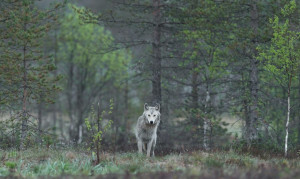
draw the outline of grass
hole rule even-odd
[[[265,159],[245,154],[241,155],[234,152],[220,152],[208,153],[200,151],[182,154],[172,154],[164,156],[152,158],[148,158],[143,155],[139,155],[135,153],[102,153],[100,164],[96,165],[94,163],[96,157],[85,151],[65,150],[60,150],[32,149],[20,152],[14,150],[6,151],[0,151],[0,177],[12,176],[17,177],[26,177],[35,178],[41,176],[51,176],[55,177],[64,176],[95,176],[93,177],[101,176],[107,178],[122,178],[127,177],[140,178],[192,178],[196,177],[213,178],[293,178],[300,178],[300,159],[271,158]]]

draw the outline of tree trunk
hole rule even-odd
[[[57,121],[56,108],[54,103],[53,106],[53,133],[56,134],[56,125]]]
[[[203,124],[203,144],[204,150],[208,151],[209,149],[210,151],[209,140],[209,136],[210,132],[209,134],[210,128],[210,122],[207,115],[208,113],[208,108],[210,100],[210,94],[208,90],[206,92],[206,97],[205,110],[205,114]]]
[[[78,113],[77,127],[76,125],[77,131],[75,132],[77,132],[75,136],[75,140],[79,145],[82,141],[82,129],[84,113],[84,106],[83,108],[84,102],[84,98],[83,100],[84,93],[86,86],[87,73],[88,69],[84,68],[86,69],[79,69],[79,71],[82,70],[82,73],[77,74],[79,75],[78,79],[80,79],[77,88],[77,102],[76,109]]]
[[[288,129],[290,117],[290,98],[292,83],[292,73],[290,77],[289,75],[288,89],[288,93],[287,106],[287,113],[286,128],[285,144],[285,157],[287,157],[288,145],[288,133],[289,135]]]
[[[97,109],[97,132],[96,130],[97,134],[100,130],[101,132],[101,129],[100,120],[99,120],[101,116],[100,101],[99,99]],[[100,144],[101,145],[100,141],[101,142],[99,137],[98,135],[96,142],[96,147],[97,163],[95,164],[99,164],[100,162],[100,146],[101,148]]]
[[[59,125],[61,136],[65,141],[66,139],[66,138],[64,134],[64,123],[62,115],[62,112],[60,111],[58,112],[59,116]]]
[[[191,93],[192,97],[192,107],[193,109],[197,109],[199,107],[198,102],[199,98],[198,89],[198,85],[197,83],[198,79],[198,75],[199,73],[195,71],[193,71],[192,76],[192,95]],[[194,63],[194,67],[195,66],[198,64]]]
[[[300,113],[298,113],[298,145],[300,145]],[[298,101],[300,101],[300,73],[299,71],[298,80],[299,85],[298,83],[299,86],[298,87]],[[300,102],[298,104],[298,111],[300,108]],[[300,67],[299,68],[300,70]]]
[[[129,136],[128,136],[130,131],[129,122],[129,118],[128,114],[129,110],[129,101],[128,103],[129,96],[128,98],[129,88],[128,80],[127,78],[125,82],[124,97],[124,116],[123,120],[125,129],[124,134],[124,150],[126,151],[127,149]]]
[[[77,144],[80,144],[82,140],[82,130],[83,118],[82,103],[83,102],[82,97],[81,91],[80,90],[78,95],[77,93],[77,105],[78,117],[76,129],[77,129],[75,137],[75,142],[76,140]]]
[[[289,135],[288,130],[290,115],[290,90],[288,90],[288,94],[287,107],[287,115],[286,126],[285,130],[286,129],[285,144],[285,157],[287,157],[288,145],[288,133]]]
[[[162,107],[161,102],[161,54],[161,29],[160,25],[161,17],[160,0],[153,0],[154,11],[153,14],[153,20],[155,25],[154,29],[153,38],[152,48],[153,52],[152,73],[153,77],[152,78],[152,97],[153,95],[152,101],[154,104],[159,103]]]
[[[79,125],[78,134],[78,139],[77,144],[81,144],[82,140],[82,124]]]
[[[38,134],[37,138],[38,144],[41,144],[42,142],[42,131],[41,133],[42,127],[42,105],[40,104],[38,104]]]
[[[72,93],[73,87],[73,75],[74,77],[73,73],[74,67],[72,62],[70,62],[69,73],[67,88],[67,96],[68,108],[69,108],[68,112],[70,120],[69,133],[70,140],[73,140],[74,134],[74,127],[73,110],[73,103],[72,101],[73,97]],[[71,58],[72,60],[72,57]]]
[[[251,55],[253,56],[250,61],[250,67],[251,65],[250,74],[250,96],[249,117],[249,121],[246,121],[246,137],[248,146],[250,147],[252,142],[257,139],[258,135],[257,127],[258,119],[258,64],[259,64],[258,60],[254,58],[257,56],[257,52],[256,48],[257,44],[258,22],[258,15],[257,4],[256,0],[253,0],[252,3],[250,12],[251,18],[251,26],[253,33],[253,37],[252,41],[253,45],[252,49],[252,53]]]
[[[58,49],[57,40],[57,29],[54,29],[54,65],[57,66],[57,47]],[[54,126],[53,131],[55,135],[56,133],[56,128],[57,118],[56,109],[57,111],[56,107],[56,103],[54,103],[53,106],[53,128]],[[54,76],[57,76],[57,70],[54,70]],[[56,102],[57,97],[55,95],[54,99]]]
[[[21,135],[20,150],[24,150],[25,148],[25,142],[27,135],[28,126],[27,121],[28,123],[27,110],[27,94],[28,96],[27,87],[27,68],[26,49],[26,45],[24,45],[23,50],[23,66],[24,70],[23,75],[23,89],[22,106],[22,117]],[[25,26],[25,32],[26,30],[26,24]]]
[[[298,110],[295,111],[300,111],[300,72],[298,75],[298,86],[299,84],[298,89],[298,102],[299,100],[298,106]],[[300,145],[300,113],[298,113],[298,145]],[[298,68],[300,69],[300,64]]]

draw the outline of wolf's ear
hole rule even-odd
[[[149,107],[147,103],[144,104],[144,109],[145,111],[150,109],[149,108]]]
[[[156,103],[155,110],[159,111],[160,109],[160,104],[158,103]]]

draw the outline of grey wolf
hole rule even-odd
[[[154,158],[154,150],[156,145],[157,135],[157,129],[159,125],[160,121],[160,105],[156,103],[156,106],[152,107],[145,103],[144,106],[144,110],[143,114],[139,117],[137,122],[135,134],[136,136],[138,148],[138,151],[141,155],[143,152],[143,150],[145,150],[147,154],[147,158],[148,156],[149,158],[151,153]]]

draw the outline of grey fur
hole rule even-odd
[[[135,132],[137,140],[138,148],[138,152],[141,153],[144,149],[147,153],[148,158],[152,152],[152,156],[154,156],[154,150],[156,145],[157,135],[157,129],[159,125],[160,121],[160,111],[159,113],[160,107],[158,103],[155,107],[148,106],[146,102],[144,106],[144,111],[143,115],[138,118],[138,121],[136,127],[136,132]]]

